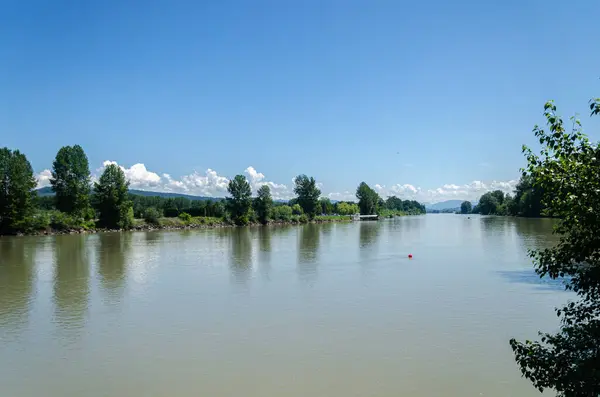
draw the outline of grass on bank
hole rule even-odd
[[[170,228],[185,227],[200,227],[205,226],[207,227],[223,225],[232,225],[233,223],[229,220],[225,218],[215,217],[189,217],[180,215],[179,217],[160,217],[150,222],[143,219],[136,219],[134,225],[138,227],[141,227],[146,225],[160,227]],[[305,215],[293,215],[286,219],[278,219],[270,220],[270,223],[285,223],[298,224],[309,223],[309,218]],[[322,215],[320,216],[316,216],[314,220],[316,222],[344,222],[351,221],[351,216],[329,215]],[[254,221],[255,225],[258,222]]]
[[[35,213],[20,230],[25,233],[54,232],[83,231],[90,231],[98,229],[96,224],[96,220],[92,219],[87,220],[79,217],[75,217],[56,210],[42,210]],[[194,217],[186,213],[182,213],[177,217],[165,217],[151,211],[149,211],[144,218],[137,218],[133,220],[132,228],[142,228],[146,227],[165,228],[202,227],[213,227],[218,226],[233,225],[233,222],[227,217],[203,217],[205,216]],[[306,214],[282,215],[269,220],[269,224],[303,224],[311,222],[309,218]],[[318,223],[335,222],[349,222],[353,219],[348,215],[317,215],[313,221]],[[258,224],[258,220],[253,217],[250,224]]]

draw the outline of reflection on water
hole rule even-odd
[[[527,250],[537,250],[552,247],[558,240],[558,236],[549,233],[557,222],[555,219],[537,219],[533,221],[529,219],[521,218],[516,218],[512,220],[520,243]]]
[[[30,304],[34,294],[34,275],[33,264],[35,257],[36,240],[27,238],[0,238],[0,342],[4,330],[15,335],[27,325]]]
[[[150,245],[156,245],[156,243],[160,242],[162,234],[162,232],[160,231],[149,231],[144,233],[144,237],[147,244]]]
[[[532,284],[537,288],[553,290],[565,290],[565,285],[563,279],[557,279],[553,280],[548,277],[541,278],[533,269],[504,271],[498,271],[498,274],[510,282],[519,283]]]
[[[319,244],[320,242],[320,226],[316,224],[307,224],[300,227],[299,231],[298,248],[298,263],[313,263],[317,261]]]
[[[316,224],[307,224],[305,225],[299,226],[298,245],[297,251],[298,259],[297,271],[299,279],[305,282],[311,283],[315,281],[318,275],[317,264],[320,240],[320,227]]]
[[[2,396],[45,397],[127,395],[151,396],[243,395],[254,396],[314,396],[450,396],[538,396],[538,392],[521,377],[507,342],[510,337],[535,337],[537,329],[549,330],[557,324],[553,309],[571,296],[537,278],[526,255],[526,248],[541,248],[553,242],[547,220],[448,215],[428,215],[370,222],[283,227],[227,228],[178,232],[145,232],[29,238],[0,238],[0,381]]]
[[[552,219],[537,219],[533,220],[524,218],[512,218],[509,223],[516,235],[517,244],[521,247],[523,251],[528,252],[535,250],[540,250],[551,247],[556,244],[559,236],[551,234],[551,230],[558,220]],[[533,261],[528,255],[524,262],[531,266],[523,270],[501,271],[500,275],[511,282],[531,284],[543,289],[561,290],[565,290],[565,282],[562,278],[553,280],[548,277],[540,278],[533,268]]]
[[[361,249],[372,245],[376,242],[379,232],[381,226],[381,222],[369,221],[365,221],[360,223],[359,234],[359,246]]]
[[[262,277],[267,280],[270,280],[271,266],[272,249],[271,245],[272,231],[272,227],[260,227],[258,230],[258,243],[259,247],[258,260],[257,260],[259,269],[258,269]]]
[[[87,242],[89,235],[66,235],[54,237],[54,284],[55,321],[62,328],[69,330],[75,330],[83,328],[87,311],[90,289],[90,263]]]
[[[98,235],[99,240],[97,257],[98,259],[97,270],[101,287],[107,300],[113,302],[118,301],[124,292],[126,284],[127,268],[127,260],[131,246],[132,233],[102,233]]]
[[[250,233],[250,228],[247,227],[233,228],[229,236],[230,240],[230,270],[236,284],[241,285],[246,285],[248,281],[252,276],[252,241]]]

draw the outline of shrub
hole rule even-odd
[[[272,215],[275,220],[290,222],[292,215],[292,208],[289,206],[285,205],[281,205],[281,206],[274,207],[272,210]]]
[[[160,211],[153,207],[152,207],[145,209],[144,215],[143,217],[146,223],[152,225],[159,225],[159,222],[161,215]]]
[[[187,223],[191,222],[192,218],[192,217],[189,213],[183,212],[178,215],[178,217],[179,219],[184,222]]]
[[[298,221],[301,223],[308,223],[309,219],[307,215],[305,214],[303,214],[299,216]]]
[[[93,208],[89,207],[91,208],[87,208],[84,214],[84,219],[87,221],[92,221],[96,219],[96,212]]]
[[[295,215],[302,215],[304,212],[302,208],[299,204],[294,204],[292,207],[292,213]]]
[[[73,229],[77,229],[82,227],[83,220],[77,219],[67,214],[57,210],[49,211],[49,225],[52,229],[62,231]]]
[[[27,232],[32,232],[44,230],[49,228],[50,224],[50,215],[48,211],[36,211],[32,216],[28,217],[21,222],[17,224],[18,229]]]

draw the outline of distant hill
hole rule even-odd
[[[53,196],[54,194],[51,187],[47,186],[39,189],[37,189],[37,195],[40,196]]]
[[[187,198],[191,200],[224,200],[224,198],[211,197],[205,196],[197,196],[178,193],[166,192],[145,191],[133,189],[130,189],[129,192],[131,194],[143,196],[147,196],[151,197],[155,196],[167,198],[176,198],[178,197]]]
[[[449,200],[441,202],[427,205],[426,204],[426,209],[429,210],[436,210],[440,211],[444,210],[459,209],[461,205],[464,200]],[[472,202],[473,207],[476,203],[477,202]]]
[[[223,198],[208,197],[204,196],[200,196],[188,195],[179,193],[165,192],[143,191],[142,190],[130,189],[129,192],[131,194],[143,196],[148,196],[152,197],[155,196],[167,198],[175,198],[180,197],[187,198],[191,200],[223,200]],[[51,187],[47,186],[39,189],[37,191],[38,196],[50,196],[55,195]]]

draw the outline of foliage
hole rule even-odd
[[[134,213],[137,218],[143,218],[145,210],[152,207],[158,210],[168,217],[176,217],[182,212],[186,212],[195,217],[223,217],[225,210],[222,200],[192,200],[184,197],[168,198],[157,196],[143,196],[134,194],[130,194],[130,199],[133,203]]]
[[[461,213],[463,214],[467,214],[471,213],[472,209],[472,205],[470,201],[465,201],[461,203]]]
[[[313,177],[309,177],[305,175],[299,175],[294,180],[295,185],[294,192],[297,196],[298,204],[302,207],[303,211],[308,217],[309,219],[313,219],[316,216],[319,209],[319,198],[322,192],[317,188],[316,181]]]
[[[386,208],[393,211],[397,214],[406,215],[418,215],[426,213],[426,209],[424,205],[414,200],[403,200],[395,196],[389,196],[385,201],[383,205]]]
[[[384,218],[392,218],[396,216],[401,216],[405,215],[403,212],[389,209],[384,207],[385,208],[381,208],[378,212],[379,217]]]
[[[286,222],[288,222],[292,219],[293,211],[291,207],[287,205],[281,205],[273,208],[272,212],[272,216],[274,220]]]
[[[129,199],[128,190],[129,183],[126,179],[122,169],[115,164],[109,164],[105,169],[98,182],[94,184],[94,203],[99,215],[99,224],[104,227],[109,228],[114,228],[129,229],[133,224],[133,212],[132,203]]]
[[[513,197],[498,190],[486,193],[481,197],[479,203],[470,211],[473,213],[479,213],[483,215],[508,215],[528,217],[538,217],[548,215],[542,202],[542,189],[534,183],[533,176],[529,174],[524,174],[517,185]]]
[[[474,208],[472,212],[476,212],[485,215],[500,215],[499,212],[500,207],[504,202],[504,194],[501,190],[497,190],[493,192],[488,192],[481,196],[478,205]]]
[[[303,214],[299,216],[298,221],[300,223],[308,223],[310,219],[308,217],[306,214]]]
[[[56,209],[55,204],[55,200],[53,196],[43,196],[37,195],[34,197],[33,206],[36,208],[42,210],[51,210]]]
[[[191,222],[192,218],[193,217],[189,214],[185,212],[183,212],[178,215],[178,218],[185,223],[187,223]]]
[[[266,224],[271,216],[271,212],[273,204],[273,200],[271,194],[270,188],[268,185],[264,185],[259,188],[257,192],[257,196],[254,201],[254,210],[258,219],[262,224]]]
[[[154,207],[148,207],[144,212],[144,217],[143,215],[144,221],[148,224],[158,226],[160,223],[160,219],[162,215],[160,211]]]
[[[12,151],[7,148],[0,148],[0,234],[18,232],[26,229],[33,213],[33,205],[35,194],[34,190],[36,183],[31,165],[24,154],[17,150]]]
[[[334,213],[334,206],[329,198],[325,197],[322,197],[319,201],[321,214],[324,214],[329,215]]]
[[[57,210],[47,211],[47,215],[49,216],[48,225],[52,230],[65,231],[71,230],[88,229],[92,229],[96,226],[93,220],[86,221],[82,218],[78,216],[68,214]]]
[[[223,224],[223,219],[214,217],[191,217],[189,221],[185,221],[177,217],[174,218],[160,218],[159,225],[163,227],[174,227],[172,228],[191,226],[212,226],[219,225]]]
[[[342,215],[351,215],[356,214],[360,212],[360,210],[357,204],[353,203],[343,202],[338,202],[340,203],[336,203],[334,210],[337,214]]]
[[[55,201],[56,209],[66,213],[80,217],[86,217],[89,213],[88,209],[90,206],[90,174],[88,160],[86,155],[81,146],[76,145],[74,146],[64,146],[59,150],[53,163],[52,176],[50,180],[52,188],[55,193],[54,197]]]
[[[315,217],[315,221],[320,222],[334,222],[347,221],[351,221],[352,219],[351,217],[344,215],[323,215]]]
[[[359,201],[358,205],[360,209],[360,214],[365,215],[371,215],[376,214],[379,206],[380,196],[364,182],[361,182],[356,191],[356,196]]]
[[[43,230],[47,230],[50,228],[51,216],[50,217],[51,211],[43,210],[36,210],[33,214],[28,220],[26,229],[24,231],[31,233],[32,232],[38,232]]]
[[[233,221],[238,225],[246,225],[249,221],[249,212],[252,204],[251,195],[252,193],[250,185],[243,175],[237,175],[228,183],[228,192],[232,197],[228,199],[229,209]]]
[[[295,203],[292,207],[291,206],[293,215],[300,215],[304,214],[304,212],[302,208],[299,204]]]
[[[515,191],[515,195],[508,210],[509,214],[527,217],[540,217],[544,210],[542,203],[542,192],[539,186],[535,186],[532,175],[524,174],[517,185]]]
[[[533,132],[543,146],[539,155],[534,154],[528,147],[522,147],[529,163],[523,174],[531,177],[535,188],[540,190],[543,205],[561,220],[554,230],[560,237],[558,244],[551,248],[529,252],[535,264],[535,271],[541,277],[560,278],[564,280],[567,289],[576,293],[579,299],[555,310],[561,321],[560,330],[553,334],[540,332],[541,340],[520,342],[512,339],[510,343],[521,371],[539,390],[553,389],[561,396],[598,396],[600,392],[600,183],[600,150],[598,145],[592,145],[582,132],[580,122],[573,118],[573,127],[567,132],[553,102],[547,102],[543,108],[549,131],[536,126]],[[592,115],[600,113],[600,98],[591,104]]]

